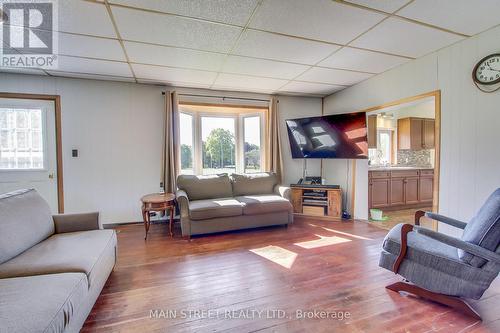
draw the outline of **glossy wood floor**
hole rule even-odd
[[[83,328],[85,332],[335,332],[500,332],[500,284],[498,279],[480,301],[473,303],[483,316],[483,323],[477,322],[445,307],[410,296],[402,296],[384,288],[387,284],[399,280],[394,274],[378,267],[378,258],[382,240],[386,231],[363,222],[333,222],[297,219],[295,224],[288,228],[276,227],[195,238],[190,242],[177,237],[170,240],[166,224],[151,226],[149,239],[145,243],[142,225],[125,226],[118,229],[118,263]],[[330,319],[296,319],[296,309],[302,310],[339,311],[349,312],[350,317],[344,320]],[[235,318],[253,310],[278,310],[268,315],[272,318],[253,319],[224,319],[229,315]],[[150,310],[164,310],[161,318],[150,318]],[[199,312],[188,318],[182,317],[190,310]]]

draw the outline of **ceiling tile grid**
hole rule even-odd
[[[471,1],[467,0],[386,0],[382,1],[360,0],[238,0],[67,0],[58,2],[59,20],[56,36],[59,42],[59,69],[48,70],[4,68],[0,67],[0,71],[139,82],[139,83],[260,92],[325,96],[424,55],[500,24],[500,0]]]
[[[401,57],[375,52],[364,50],[349,47],[345,47],[340,50],[329,57],[320,62],[317,66],[350,70],[372,73],[380,73],[409,61],[409,59]]]
[[[358,47],[416,58],[432,52],[461,40],[463,37],[422,25],[418,25],[398,18],[389,18],[353,42],[352,45]]]

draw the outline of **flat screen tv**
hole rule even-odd
[[[293,158],[321,158],[368,159],[367,129],[366,126],[366,115],[363,111],[358,113],[342,114],[305,118],[286,120],[291,150]]]

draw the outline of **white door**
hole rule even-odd
[[[55,106],[53,101],[17,99],[8,99],[0,98],[0,193],[26,188],[35,188],[49,204],[53,213],[58,213],[57,173],[56,135],[55,120]]]

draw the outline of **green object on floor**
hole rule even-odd
[[[383,216],[382,218],[377,220],[372,218],[370,218],[370,221],[375,222],[381,222],[386,221],[390,219],[389,216]]]

